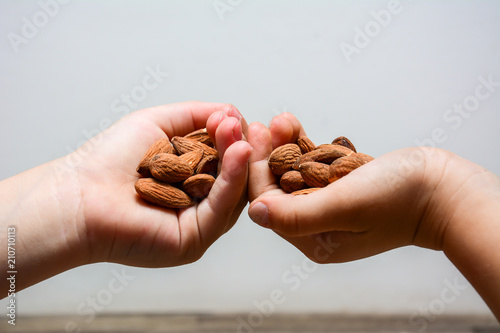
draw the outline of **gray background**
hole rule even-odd
[[[500,1],[400,1],[400,13],[392,15],[390,23],[376,31],[371,41],[348,61],[341,50],[342,42],[355,45],[356,28],[376,27],[372,11],[387,10],[390,1],[181,1],[74,1],[60,5],[55,14],[16,50],[9,39],[12,33],[22,36],[23,18],[32,21],[44,9],[35,1],[0,1],[0,143],[0,180],[73,151],[107,119],[116,120],[124,115],[113,108],[115,101],[141,84],[149,68],[158,68],[170,75],[133,108],[125,108],[125,112],[156,105],[188,100],[234,103],[248,120],[268,123],[274,115],[287,110],[297,115],[313,140],[318,143],[328,142],[340,135],[348,136],[361,151],[377,156],[399,148],[423,144],[438,127],[444,131],[447,139],[437,144],[500,174],[500,86],[473,111],[452,121],[446,117],[447,110],[471,98],[482,77],[500,81]],[[182,267],[163,269],[124,268],[134,279],[97,312],[251,312],[277,288],[284,293],[286,300],[274,309],[278,312],[396,313],[411,315],[433,307],[445,314],[484,314],[490,312],[471,286],[442,309],[436,308],[447,281],[465,284],[465,279],[441,253],[409,247],[351,263],[317,266],[314,272],[301,280],[297,289],[283,277],[295,265],[303,265],[304,255],[272,233],[252,224],[245,210],[234,228],[211,247],[201,261]],[[18,295],[20,314],[71,314],[81,316],[81,325],[90,325],[82,313],[88,298],[104,295],[114,271],[121,272],[122,265],[97,264],[74,269],[29,288]],[[231,9],[219,15],[215,6],[222,2]]]

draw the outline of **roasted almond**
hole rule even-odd
[[[340,158],[334,161],[329,167],[329,174],[328,181],[331,183],[343,177],[359,167],[366,163],[363,158],[356,153],[351,155]]]
[[[301,164],[299,168],[300,173],[307,185],[311,187],[326,187],[329,183],[330,166],[329,165],[317,162],[307,162]]]
[[[331,164],[335,160],[338,158],[349,155],[353,153],[353,151],[345,147],[338,145],[320,145],[324,148],[318,148],[308,153],[304,154],[295,162],[292,168],[298,170],[300,165],[303,163],[312,162],[319,162],[327,164]]]
[[[179,154],[184,154],[191,151],[199,149],[203,150],[205,154],[210,155],[218,156],[217,154],[217,150],[207,145],[192,139],[183,137],[176,136],[171,139],[172,144]]]
[[[302,154],[305,154],[315,149],[316,147],[314,143],[306,136],[300,136],[297,140],[297,144],[300,148]]]
[[[198,164],[196,169],[195,172],[197,174],[209,174],[213,176],[217,176],[218,167],[218,163],[219,161],[218,157],[214,155],[204,155],[204,156]]]
[[[356,152],[356,148],[355,147],[349,139],[343,136],[340,136],[332,141],[332,144],[340,145],[348,148],[355,152]]]
[[[207,197],[215,181],[214,177],[208,174],[197,174],[190,177],[183,182],[182,187],[185,193],[189,195],[191,198],[198,199]]]
[[[291,170],[283,174],[281,178],[280,179],[280,186],[285,192],[289,193],[306,188],[307,187],[308,187],[300,172],[295,170]]]
[[[170,183],[174,183],[183,181],[194,174],[193,170],[185,160],[176,155],[170,154],[161,153],[156,155],[151,159],[150,164],[150,171],[154,178],[166,182]]]
[[[197,167],[204,155],[204,151],[200,149],[196,149],[181,155],[179,155],[179,157],[187,162],[190,167],[195,171]]]
[[[166,183],[160,181],[152,178],[139,178],[135,184],[136,191],[140,197],[149,202],[154,204],[168,208],[185,208],[193,205],[194,203],[190,197],[186,193],[179,189]]]
[[[209,135],[206,128],[202,128],[202,129],[197,130],[190,133],[184,136],[185,138],[192,139],[199,142],[214,148],[214,145]]]
[[[286,172],[291,170],[293,165],[296,161],[301,155],[300,147],[296,144],[286,144],[275,149],[271,154],[268,159],[268,164],[273,174],[280,176]]]
[[[150,177],[151,175],[149,168],[149,163],[152,157],[158,154],[162,153],[175,154],[175,150],[168,138],[164,138],[157,141],[149,147],[144,155],[137,168],[138,173],[145,177]]]

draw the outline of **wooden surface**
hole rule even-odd
[[[256,332],[275,333],[302,332],[314,333],[319,332],[386,332],[390,333],[394,332],[459,333],[500,333],[500,326],[493,317],[438,317],[431,321],[418,317],[412,326],[408,317],[361,317],[334,315],[288,315],[276,314],[266,317],[257,315],[250,319],[253,325],[248,324],[249,314],[217,315],[188,315],[184,314],[174,315],[148,315],[124,314],[122,315],[109,315],[96,317],[92,320],[88,317],[54,317],[50,316],[38,317],[17,317],[15,326],[9,325],[4,317],[0,323],[0,332],[24,332],[28,333],[47,332],[55,333],[64,332],[115,332],[136,333],[140,332],[169,333],[185,333],[189,332],[216,333],[252,333]]]

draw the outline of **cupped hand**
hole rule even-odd
[[[135,112],[125,117],[73,153],[75,160],[81,157],[81,161],[75,168],[80,190],[79,221],[82,241],[88,254],[88,262],[106,261],[145,267],[165,267],[190,263],[200,258],[210,245],[233,226],[246,203],[247,163],[251,149],[250,145],[242,139],[247,129],[247,124],[237,109],[233,105],[197,102],[187,102],[156,107]],[[208,197],[191,207],[178,210],[162,208],[148,203],[139,198],[134,189],[134,184],[139,177],[136,168],[143,155],[150,145],[161,138],[179,136],[206,127],[218,150],[221,161],[220,172]]]
[[[434,206],[430,204],[435,188],[438,184],[446,163],[452,158],[452,154],[441,150],[424,148],[413,148],[396,151],[377,158],[324,188],[310,194],[294,196],[286,193],[279,188],[276,177],[272,174],[267,164],[267,159],[274,147],[293,142],[305,132],[300,123],[292,114],[285,113],[273,118],[269,129],[258,123],[252,123],[248,130],[248,140],[253,148],[249,162],[249,215],[257,223],[274,231],[296,247],[312,260],[323,263],[344,262],[371,256],[398,247],[413,244],[438,249],[442,247],[442,232],[446,227],[446,219],[442,216],[435,216]],[[432,214],[432,223],[427,222]]]

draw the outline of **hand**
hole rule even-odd
[[[252,123],[248,130],[248,141],[254,148],[249,159],[249,216],[257,223],[272,230],[296,247],[312,260],[319,263],[333,263],[349,261],[363,258],[406,245],[415,245],[437,250],[442,250],[475,287],[499,319],[500,317],[500,291],[497,286],[500,279],[500,193],[500,178],[481,167],[444,150],[423,147],[405,149],[389,153],[366,164],[326,187],[307,195],[295,196],[287,194],[280,189],[267,164],[267,158],[275,147],[292,142],[305,133],[299,121],[291,114],[285,113],[273,118],[269,129],[258,123]]]
[[[233,105],[196,102],[189,102],[156,107],[131,113],[69,155],[0,182],[0,223],[6,231],[7,225],[18,225],[18,256],[23,259],[19,266],[18,290],[65,270],[84,264],[106,261],[145,267],[163,267],[180,265],[192,262],[200,258],[210,245],[233,226],[246,203],[247,162],[252,147],[242,139],[248,125],[237,109]],[[135,191],[134,184],[139,177],[136,167],[149,146],[157,140],[166,137],[181,136],[205,126],[214,142],[222,162],[220,172],[208,197],[188,209],[174,210],[151,205],[139,198]]]
[[[153,108],[137,112],[123,119],[103,135],[101,144],[97,145],[85,162],[78,168],[84,211],[84,223],[90,251],[90,261],[109,261],[138,266],[174,266],[189,263],[199,259],[213,242],[232,227],[246,204],[247,162],[251,146],[241,140],[246,123],[234,106],[204,103],[183,103]],[[205,126],[213,139],[222,161],[221,172],[207,198],[190,208],[178,210],[162,208],[148,204],[138,197],[134,190],[134,184],[138,177],[135,169],[147,148],[158,139],[165,137],[181,136]]]

